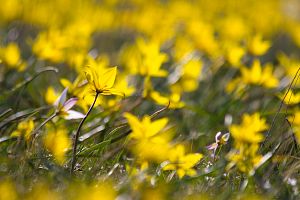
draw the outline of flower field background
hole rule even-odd
[[[10,200],[23,199],[154,199],[298,199],[300,190],[300,157],[299,153],[300,131],[300,80],[300,2],[296,0],[188,0],[155,0],[151,1],[135,0],[0,0],[0,199]]]

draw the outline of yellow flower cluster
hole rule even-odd
[[[259,144],[263,141],[264,137],[261,132],[267,129],[268,127],[265,119],[261,118],[259,113],[255,113],[251,115],[247,114],[243,114],[242,122],[239,126],[234,124],[230,126],[230,132],[234,140],[234,149],[229,152],[228,157],[230,161],[227,168],[230,168],[235,165],[237,166],[240,171],[248,175],[253,175],[255,171],[260,165],[262,161],[263,156],[259,154],[258,149],[259,151]]]
[[[196,170],[192,168],[202,159],[202,154],[197,153],[193,153],[187,154],[185,151],[185,147],[181,144],[175,145],[171,145],[170,140],[170,133],[165,130],[168,120],[167,118],[163,118],[152,122],[150,116],[144,116],[141,121],[136,117],[132,114],[126,113],[125,115],[132,130],[130,137],[134,143],[130,147],[130,148],[140,162],[143,163],[153,162],[161,163],[165,161],[169,163],[163,167],[163,170],[175,170],[180,179],[185,175],[193,176],[196,175]]]

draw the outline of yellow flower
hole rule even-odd
[[[152,161],[161,162],[166,160],[169,150],[169,145],[168,143],[170,139],[170,135],[168,131],[163,131],[168,122],[168,118],[159,119],[152,122],[149,116],[144,116],[142,120],[140,120],[135,116],[128,113],[124,114],[132,130],[132,131],[129,137],[132,139],[133,144],[130,148],[136,156],[140,162],[147,161]]]
[[[142,120],[141,121],[136,117],[133,115],[129,113],[125,113],[124,115],[128,122],[132,130],[132,132],[130,135],[131,138],[139,140],[144,139],[148,139],[154,136],[160,132],[167,124],[168,123],[168,119],[167,118],[163,118],[152,122],[150,116],[144,116]]]
[[[278,97],[282,100],[283,100],[286,105],[295,105],[300,103],[300,92],[296,93],[295,93],[291,90],[290,89],[286,95],[286,91],[287,92],[286,90],[284,93],[278,95]]]
[[[247,114],[243,114],[242,122],[239,126],[234,124],[230,126],[230,133],[235,140],[239,142],[253,143],[257,143],[262,141],[264,136],[260,133],[268,128],[268,126],[265,119],[261,118],[259,113],[255,113],[251,115]]]
[[[244,144],[240,145],[238,149],[232,150],[228,155],[228,159],[231,161],[227,167],[228,168],[229,168],[234,165],[236,165],[240,171],[247,174],[248,175],[253,175],[254,172],[256,168],[260,166],[263,156],[257,153],[259,145],[255,144],[248,145]]]
[[[52,29],[50,31],[44,32],[39,33],[33,45],[32,49],[33,51],[39,58],[49,60],[53,62],[60,62],[64,60],[64,50],[68,45],[67,43],[69,40],[61,31]]]
[[[56,92],[52,86],[48,87],[46,92],[45,94],[45,98],[46,102],[50,105],[54,104],[57,99],[59,96],[58,92],[57,94]]]
[[[34,199],[53,200],[57,200],[61,198],[61,197],[60,193],[56,190],[51,189],[46,183],[47,182],[40,182],[39,180],[39,182],[34,185],[34,186],[30,191],[30,192],[28,196],[29,198],[27,199]]]
[[[241,78],[244,83],[247,84],[261,85],[267,88],[272,88],[277,87],[278,83],[278,79],[272,74],[273,68],[272,70],[272,66],[268,65],[264,66],[264,68],[262,68],[262,67],[259,60],[254,60],[254,61],[250,69],[246,67],[241,67]]]
[[[203,156],[202,154],[197,153],[185,154],[185,149],[183,145],[178,145],[176,146],[170,150],[169,154],[169,158],[170,164],[168,164],[162,169],[165,170],[176,170],[176,172],[178,175],[178,176],[180,179],[185,175],[193,176],[196,175],[196,170],[192,168],[200,161]]]
[[[15,200],[19,199],[17,193],[15,185],[9,180],[4,180],[6,179],[2,180],[1,179],[0,188],[0,199],[3,200]]]
[[[67,150],[71,147],[71,142],[67,134],[67,130],[63,127],[61,127],[56,130],[50,129],[44,137],[43,140],[45,146],[54,156],[58,164],[63,164],[65,161],[65,154]]]
[[[10,43],[5,47],[1,47],[0,50],[0,58],[9,68],[13,68],[19,70],[19,71],[23,71],[25,68],[25,63],[22,63],[21,55],[20,54],[20,50],[17,44],[15,43]]]
[[[198,80],[200,75],[201,75],[203,65],[201,60],[193,59],[192,59],[187,62],[183,64],[179,70],[179,74],[178,77],[174,77],[175,81],[171,81],[174,83],[171,86],[171,90],[175,92],[176,93],[190,92],[194,91],[198,88],[199,80]]]
[[[114,88],[114,85],[116,77],[117,71],[117,67],[115,67],[109,68],[105,70],[99,69],[101,70],[97,70],[94,68],[89,66],[85,68],[85,72],[88,83],[91,89],[95,92],[99,94],[106,95],[119,95],[124,96],[124,93],[121,92]]]
[[[297,141],[300,145],[300,112],[298,109],[294,114],[294,115],[289,116],[288,119],[289,121],[292,125],[294,133],[297,139]]]
[[[181,95],[177,93],[173,93],[168,96],[170,97],[162,96],[159,92],[155,91],[151,91],[150,94],[150,98],[154,101],[159,105],[168,106],[168,108],[174,109],[181,108],[185,105],[184,104],[181,100],[180,101]]]
[[[68,92],[73,95],[77,97],[82,93],[83,89],[87,82],[86,83],[86,79],[85,81],[82,76],[78,76],[73,82],[69,81],[68,79],[62,78],[60,80],[61,85],[65,88],[68,88]]]
[[[83,78],[84,77],[80,75],[72,82],[67,79],[64,78],[60,79],[60,82],[63,87],[64,85],[64,88],[68,88],[68,92],[73,96],[77,97],[78,99],[77,103],[76,104],[82,108],[85,112],[87,112],[89,107],[93,102],[94,100],[94,96],[90,95],[89,91],[86,86],[87,86],[87,81]],[[94,106],[96,106],[100,104],[100,100],[98,98]]]
[[[219,51],[218,47],[218,43],[215,37],[215,31],[213,26],[208,23],[204,22],[200,20],[192,20],[186,25],[188,25],[187,30],[188,34],[190,35],[195,43],[196,47],[208,54],[213,56],[218,55]]]
[[[145,42],[144,40],[140,39],[137,40],[137,45],[140,51],[141,55],[141,62],[139,68],[139,74],[144,75],[142,76],[159,77],[163,77],[167,76],[167,71],[160,69],[161,65],[165,62],[166,62],[168,58],[166,54],[164,53],[160,53],[160,48],[159,44],[153,41],[149,42]]]
[[[291,57],[288,56],[283,53],[279,53],[278,57],[279,63],[280,61],[280,65],[286,72],[288,77],[292,80],[296,74],[298,69],[299,69],[300,64],[300,60],[297,58],[291,56]],[[296,84],[294,85],[298,86],[300,85],[300,81],[294,83]]]
[[[271,42],[269,41],[263,41],[262,36],[260,35],[256,35],[249,41],[248,46],[249,52],[254,55],[259,56],[260,56],[266,53],[271,46]]]
[[[17,137],[24,136],[27,141],[29,140],[31,136],[31,132],[33,131],[34,127],[34,123],[32,119],[28,119],[30,120],[26,120],[19,123],[17,127],[17,130],[16,130],[11,133],[11,137]]]
[[[295,112],[294,115],[288,117],[289,122],[290,122],[294,125],[300,126],[300,111],[299,110]]]
[[[244,48],[240,46],[236,45],[229,44],[231,45],[226,46],[226,50],[225,55],[227,60],[233,67],[237,67],[241,65],[241,60],[242,58],[246,53]]]
[[[77,184],[74,187],[73,185],[73,190],[70,191],[70,197],[72,197],[67,199],[82,200],[87,200],[85,199],[94,200],[102,199],[105,200],[115,200],[117,197],[117,193],[114,188],[112,183],[110,181],[106,181],[106,182],[93,183],[89,185]],[[75,195],[74,191],[78,191]]]

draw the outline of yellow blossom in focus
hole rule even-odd
[[[124,93],[123,93],[116,89],[114,87],[117,71],[117,67],[114,67],[103,70],[102,69],[98,70],[90,66],[89,66],[85,68],[85,72],[88,83],[92,91],[104,95],[119,95],[124,96]]]
[[[31,132],[33,131],[34,127],[34,121],[31,119],[27,119],[29,120],[25,120],[19,123],[16,130],[11,133],[11,137],[19,137],[24,136],[24,137],[27,141],[29,140],[31,136]]]
[[[54,156],[56,162],[57,160],[57,163],[62,165],[65,161],[65,154],[67,150],[71,147],[71,142],[69,136],[68,138],[67,130],[63,127],[61,127],[55,130],[50,128],[49,127],[49,131],[46,134],[43,139],[44,144],[48,151],[49,150]]]
[[[168,156],[170,163],[171,164],[167,164],[163,169],[164,170],[176,170],[176,172],[177,174],[180,179],[185,175],[193,176],[196,175],[196,170],[192,168],[200,161],[203,156],[202,154],[196,153],[185,154],[185,149],[183,145],[177,145],[171,149]]]
[[[271,42],[269,41],[263,40],[261,35],[256,35],[252,38],[251,38],[248,44],[248,49],[250,53],[256,56],[260,56],[265,54],[271,46]]]

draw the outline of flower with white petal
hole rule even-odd
[[[79,98],[71,98],[67,100],[67,93],[68,89],[66,88],[58,98],[55,102],[54,105],[56,109],[56,113],[64,118],[68,120],[73,119],[79,119],[84,117],[85,115],[79,112],[70,109],[77,103],[78,99]]]

